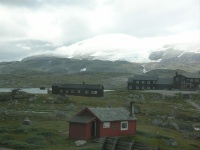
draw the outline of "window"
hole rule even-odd
[[[91,94],[97,94],[97,91],[91,91]]]
[[[66,90],[66,93],[68,93],[68,90]]]
[[[150,84],[150,81],[147,81],[147,84]]]
[[[195,79],[195,82],[199,82],[199,79]]]
[[[144,85],[143,87],[142,85],[142,89],[145,89]]]
[[[128,130],[128,122],[126,121],[122,122],[121,123],[121,130]]]
[[[136,86],[136,89],[139,89],[139,86]]]
[[[145,84],[145,81],[142,81],[142,84]]]
[[[132,89],[132,86],[129,86],[129,89]]]
[[[147,86],[147,89],[150,89],[150,86]]]
[[[110,128],[110,122],[104,122],[103,124],[103,128]]]
[[[153,85],[154,84],[157,82],[153,81]]]
[[[177,76],[176,81],[179,81],[179,77],[178,78]]]
[[[89,91],[87,90],[86,89],[85,94],[89,94]]]
[[[136,84],[139,84],[139,81],[136,81]]]
[[[155,87],[152,88],[155,89]]]
[[[60,90],[60,93],[63,94],[65,92],[62,90]]]
[[[190,82],[193,82],[194,80],[195,79],[190,79]]]
[[[71,93],[74,93],[74,90],[71,90]]]
[[[80,94],[81,92],[82,91],[78,90],[77,93]]]

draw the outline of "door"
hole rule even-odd
[[[96,129],[97,131],[96,125],[96,121],[95,120],[91,122],[91,136],[92,138],[96,138]]]

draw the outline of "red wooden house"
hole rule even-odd
[[[73,117],[69,120],[69,137],[70,139],[89,140],[95,138],[107,137],[120,136],[126,136],[135,135],[136,131],[136,122],[137,118],[131,113],[124,108],[123,107],[115,108],[91,108],[86,107],[79,112]]]

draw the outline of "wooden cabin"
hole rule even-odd
[[[83,81],[83,84],[64,84],[56,83],[52,85],[52,94],[65,94],[69,95],[84,96],[98,97],[102,97],[104,94],[104,86],[101,84],[85,84]]]
[[[197,89],[199,84],[200,84],[200,74],[189,73],[185,73],[181,74],[176,73],[176,74],[173,78],[173,89],[188,90],[195,90]]]
[[[121,136],[131,136],[136,134],[136,122],[137,118],[131,113],[129,111],[122,107],[116,108],[98,108],[86,107],[79,112],[69,120],[69,138],[71,139],[86,140],[90,140],[96,138],[108,137]]]

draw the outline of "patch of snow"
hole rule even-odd
[[[81,71],[79,72],[84,72],[88,69],[85,68],[83,68],[79,70]]]

